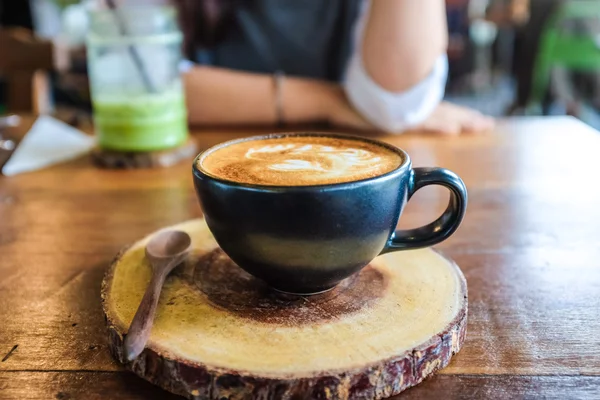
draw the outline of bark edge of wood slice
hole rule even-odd
[[[448,364],[465,340],[468,308],[466,280],[456,264],[431,249],[397,252],[378,257],[367,267],[329,293],[307,297],[289,296],[277,293],[233,264],[219,248],[203,220],[196,219],[167,228],[184,230],[192,236],[192,254],[167,280],[161,296],[153,329],[146,348],[136,360],[126,363],[123,350],[124,337],[150,278],[150,266],[144,259],[144,247],[152,234],[121,251],[110,265],[102,283],[102,304],[108,331],[109,347],[113,356],[129,370],[159,387],[191,399],[310,399],[377,399],[389,397],[417,384]]]

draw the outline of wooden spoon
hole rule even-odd
[[[130,326],[124,342],[125,354],[128,361],[135,359],[143,350],[149,336],[162,287],[167,276],[175,267],[183,261],[189,252],[191,245],[191,238],[187,233],[180,231],[165,231],[154,236],[145,247],[146,256],[153,268],[153,274],[150,282]]]

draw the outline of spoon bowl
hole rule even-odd
[[[182,231],[164,231],[155,235],[146,245],[146,256],[150,259],[163,259],[177,257],[187,254],[191,245],[191,239],[189,235]]]

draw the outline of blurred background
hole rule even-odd
[[[449,48],[450,72],[446,93],[447,100],[473,108],[492,116],[519,115],[573,115],[596,128],[600,127],[600,1],[590,0],[446,0],[448,25],[450,36]],[[55,113],[70,112],[75,117],[85,116],[91,110],[85,47],[85,38],[89,25],[87,9],[94,0],[0,0],[0,114],[11,112]],[[68,66],[60,66],[61,54],[70,53]]]

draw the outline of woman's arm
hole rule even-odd
[[[399,133],[416,126],[426,120],[436,108],[443,98],[447,75],[448,66],[446,54],[447,34],[444,0],[365,0],[365,10],[356,23],[354,51],[349,61],[345,77],[344,88],[350,102],[366,120],[383,131]]]
[[[272,77],[265,74],[256,74],[211,67],[193,67],[184,76],[189,120],[191,124],[271,124],[276,123],[275,100]],[[349,103],[342,88],[338,85],[323,81],[291,77],[284,80],[282,89],[284,119],[288,123],[319,122],[328,122],[335,126],[363,130],[376,130],[376,128],[357,113]],[[424,132],[450,134],[491,129],[491,121],[476,111],[445,103],[441,103],[422,124],[412,127]]]
[[[423,80],[431,73],[438,58],[446,52],[448,38],[445,5],[445,0],[371,0],[361,48],[365,70],[374,81],[384,89],[393,92],[402,92],[412,87]]]
[[[276,98],[273,77],[269,75],[244,72],[220,68],[197,66],[184,73],[184,81],[189,120],[191,124],[274,124],[277,120],[275,104]],[[336,84],[324,81],[305,78],[287,77],[282,80],[281,93],[282,114],[285,123],[328,122],[339,125],[365,129],[371,127],[349,106],[342,88]]]

